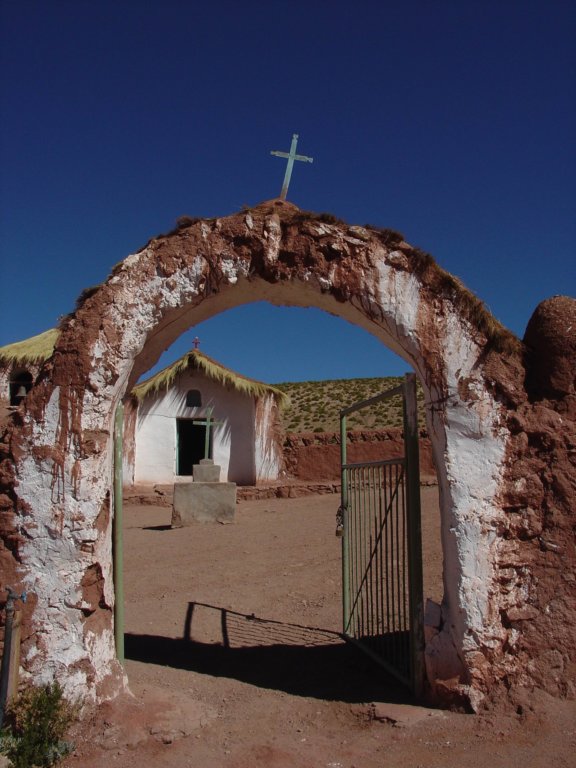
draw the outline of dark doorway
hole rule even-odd
[[[198,464],[201,459],[206,458],[206,422],[202,420],[184,419],[177,419],[177,466],[176,471],[177,475],[192,475],[192,469],[194,464]],[[212,434],[209,435],[208,458],[212,458]]]

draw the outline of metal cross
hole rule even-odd
[[[212,407],[208,407],[206,414],[206,422],[205,445],[205,458],[207,459],[209,458],[210,442],[210,434],[212,418]]]
[[[298,134],[293,134],[290,151],[289,153],[278,151],[271,151],[271,154],[280,157],[288,159],[286,170],[280,197],[285,201],[295,160],[312,163],[314,158],[296,154],[296,149],[298,138]]]
[[[194,349],[196,350],[199,348],[200,344],[200,339],[196,336],[193,340]]]
[[[204,457],[209,459],[211,430],[212,432],[215,427],[220,425],[224,422],[213,419],[213,407],[206,408],[206,413],[204,419],[194,419],[194,424],[198,426],[206,426],[205,436]]]

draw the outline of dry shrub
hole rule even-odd
[[[63,739],[77,716],[79,706],[71,705],[64,697],[59,683],[55,683],[41,687],[30,687],[23,691],[7,709],[7,725],[0,733],[0,753],[7,756],[15,768],[49,768],[73,750],[73,745]]]

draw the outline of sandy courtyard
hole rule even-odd
[[[142,768],[255,768],[409,768],[509,768],[535,766],[576,767],[575,703],[557,701],[539,694],[518,713],[473,716],[416,707],[397,684],[355,649],[341,641],[340,540],[334,536],[338,495],[240,502],[234,525],[203,524],[171,531],[169,508],[127,505],[125,515],[126,670],[135,696],[104,707],[74,735],[79,749],[63,765],[67,766]],[[422,488],[425,596],[439,600],[442,593],[437,488]]]

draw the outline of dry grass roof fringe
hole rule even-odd
[[[185,229],[190,227],[199,222],[212,222],[216,220],[215,217],[209,217],[205,218],[201,217],[192,217],[185,215],[178,217],[175,227],[168,231],[151,237],[143,246],[137,249],[134,253],[140,253],[154,243],[160,240],[166,239],[181,233]],[[117,274],[121,269],[125,261],[121,261],[113,267],[112,275]]]
[[[60,330],[55,328],[24,340],[0,347],[0,360],[9,363],[31,364],[44,362],[52,355]]]
[[[297,211],[288,221],[288,223],[294,223],[306,221],[319,221],[324,223],[349,227],[348,223],[331,213],[326,212],[318,213],[311,211]]]
[[[179,374],[191,368],[199,371],[212,380],[249,396],[258,397],[273,395],[279,407],[283,409],[289,406],[290,398],[282,391],[269,385],[253,380],[231,371],[197,350],[193,350],[146,381],[134,387],[133,394],[140,402],[146,396],[169,388]]]
[[[191,217],[187,215],[183,215],[177,218],[177,228],[180,229],[188,227],[193,225],[198,222],[202,220],[200,217]]]
[[[82,308],[85,302],[95,294],[105,283],[100,283],[95,285],[88,287],[82,290],[82,291],[76,300],[75,307],[75,312]]]
[[[364,228],[377,234],[381,240],[386,245],[393,245],[404,241],[405,239],[403,234],[395,230],[389,228],[385,228],[370,224],[365,224]]]
[[[280,408],[284,409],[290,405],[290,397],[277,388],[240,375],[226,368],[202,353],[193,350],[146,381],[134,387],[133,394],[138,400],[142,400],[147,394],[169,388],[178,374],[189,368],[199,370],[212,380],[248,395],[257,397],[261,396],[272,395]],[[60,332],[56,327],[23,341],[0,347],[0,360],[7,364],[17,363],[22,364],[42,363],[51,357]]]
[[[450,297],[454,304],[468,322],[485,336],[490,346],[497,352],[509,354],[516,354],[521,352],[523,347],[522,343],[515,334],[500,323],[492,314],[481,299],[480,299],[465,286],[460,279],[440,267],[432,256],[418,248],[413,248],[411,252],[413,271],[428,285],[442,294]]]

